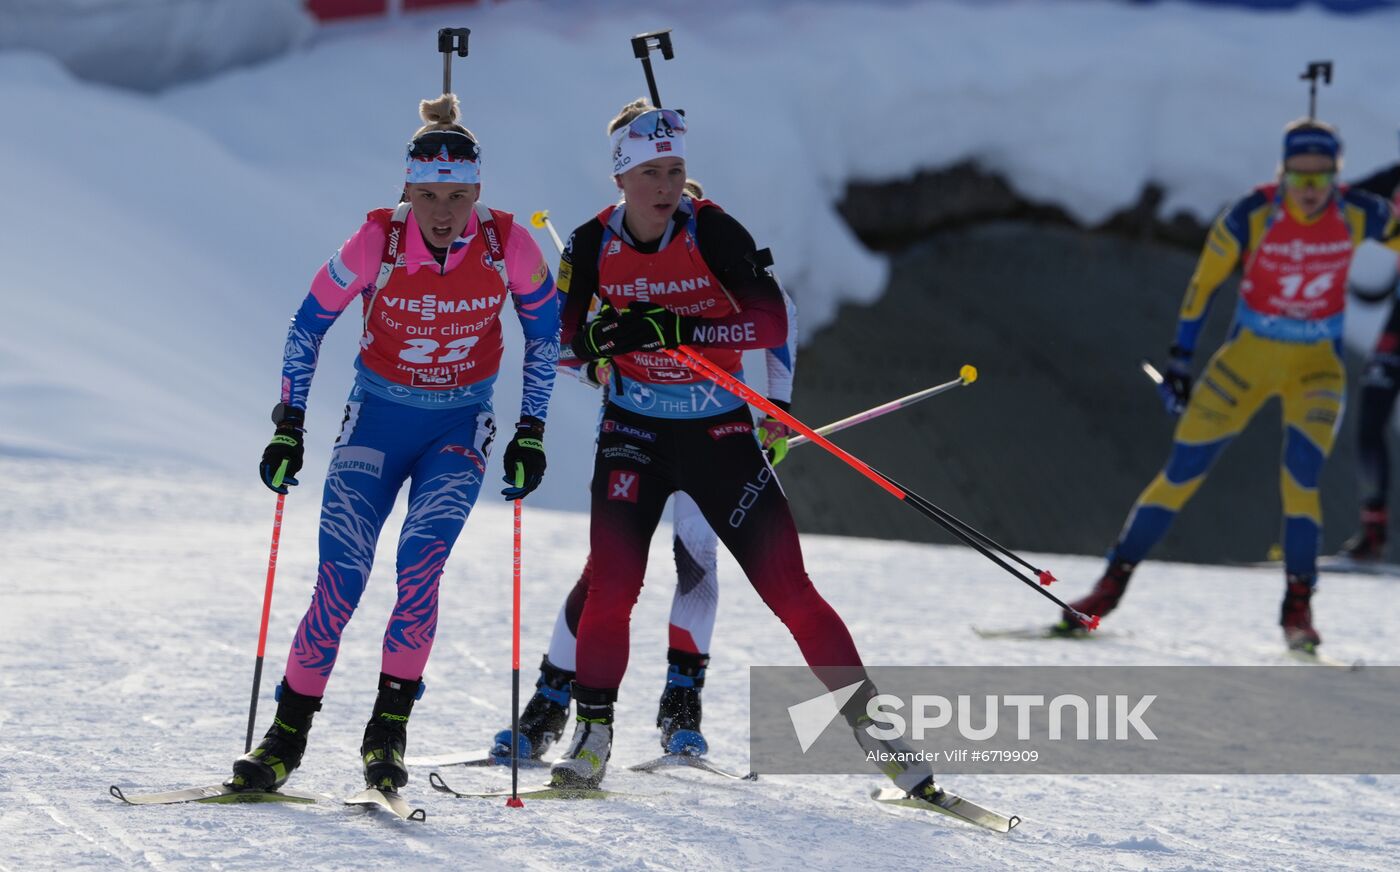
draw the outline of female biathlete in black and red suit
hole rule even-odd
[[[565,294],[560,345],[570,345],[581,362],[610,358],[617,373],[599,432],[591,491],[592,579],[579,624],[574,698],[579,708],[571,748],[551,769],[554,783],[563,786],[596,786],[602,780],[611,751],[613,707],[628,661],[630,615],[642,586],[649,544],[669,495],[678,489],[690,495],[762,598],[787,626],[815,674],[833,689],[848,684],[862,662],[845,624],[813,586],[804,569],[798,537],[787,501],[753,432],[752,417],[742,401],[670,358],[664,350],[687,344],[730,373],[741,374],[741,351],[782,345],[786,336],[786,309],[781,292],[742,225],[710,201],[685,196],[685,118],[640,99],[626,106],[610,125],[614,177],[624,199],[575,230],[562,258],[557,285]],[[936,790],[928,766],[916,763],[888,772],[902,789],[920,794]],[[865,696],[853,700],[851,723],[863,717]],[[598,318],[586,321],[595,294],[605,304]],[[872,742],[864,730],[856,731],[863,745]]]

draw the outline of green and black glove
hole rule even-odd
[[[572,348],[581,359],[590,360],[644,350],[652,351],[677,347],[683,343],[683,330],[685,318],[661,306],[650,303],[634,303],[620,313],[614,309],[605,310],[574,337]]]
[[[272,418],[276,428],[275,433],[263,453],[259,468],[260,476],[264,484],[273,491],[280,494],[287,494],[289,485],[294,486],[299,483],[295,477],[302,467],[304,456],[304,410],[280,402],[273,410]]]
[[[532,416],[523,416],[517,424],[515,434],[507,445],[504,455],[504,481],[510,486],[500,491],[507,500],[523,499],[541,484],[547,465],[543,446],[544,422]]]

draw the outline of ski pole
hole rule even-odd
[[[976,368],[971,365],[963,365],[958,378],[891,401],[815,429],[816,434],[826,436],[904,408],[931,397],[960,386],[969,385],[976,381],[978,374]],[[789,440],[788,445],[792,448],[810,441],[805,435],[799,435]]]
[[[550,219],[548,210],[541,210],[534,213],[531,217],[530,222],[533,227],[547,229],[548,232],[558,251],[562,254],[564,250],[564,245],[551,220]]]
[[[247,731],[245,742],[245,754],[250,752],[254,735],[256,714],[265,650],[270,613],[270,607],[273,590],[285,499],[285,494],[279,494],[277,498],[263,602],[259,635],[253,680]]]
[[[511,795],[506,802],[506,806],[515,808],[524,807],[518,793],[519,709],[520,675],[521,574],[522,499],[515,499],[514,505],[513,576],[512,613],[512,702]],[[523,468],[517,466],[517,487],[522,486],[524,482]]]
[[[909,490],[834,444],[739,380],[686,346],[665,350],[670,357],[698,374],[704,375],[721,387],[806,436],[845,462],[884,490],[937,523],[957,538],[1072,615],[1088,629],[1097,628],[1099,617],[1088,615],[1073,608],[1044,588],[1056,580],[1052,573],[1038,568],[984,534],[956,518],[921,496]],[[1038,584],[1002,559],[994,551],[1036,574]]]
[[[631,44],[635,57],[641,61],[646,78],[652,103],[657,109],[662,107],[650,57],[651,50],[659,50],[666,61],[674,58],[669,29],[665,30],[639,34],[631,38]]]
[[[1309,62],[1304,73],[1299,76],[1300,80],[1309,81],[1309,104],[1308,121],[1316,120],[1316,100],[1318,79],[1321,78],[1324,84],[1331,85],[1333,65],[1331,61],[1319,61],[1317,62]]]
[[[438,32],[438,50],[443,56],[443,94],[451,94],[451,72],[452,56],[454,52],[460,57],[467,57],[469,53],[468,46],[469,37],[471,32],[469,28],[441,28]]]

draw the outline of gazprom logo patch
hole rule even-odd
[[[331,474],[364,473],[380,479],[385,455],[383,451],[363,446],[343,446],[333,452],[330,470]]]
[[[357,278],[357,274],[346,266],[341,256],[341,252],[337,251],[327,263],[327,274],[335,284],[342,289],[347,289]]]

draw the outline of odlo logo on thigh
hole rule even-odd
[[[639,473],[620,470],[610,471],[607,499],[638,503]]]
[[[730,526],[737,529],[744,523],[748,511],[757,501],[760,495],[774,475],[772,469],[765,464],[759,471],[754,480],[744,484],[742,493],[737,508],[731,512],[729,519]]]

